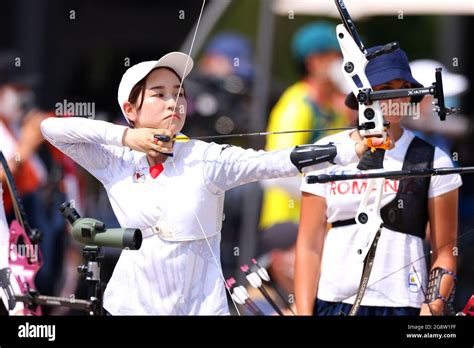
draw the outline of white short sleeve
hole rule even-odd
[[[462,185],[462,180],[460,174],[451,174],[453,175],[435,176],[431,177],[430,185],[428,193],[429,198],[435,197],[441,195],[458,188]],[[436,148],[434,157],[433,168],[452,167],[454,166],[450,158],[445,152],[438,148]]]
[[[309,175],[313,175],[326,174],[327,170],[325,169],[321,169],[323,170],[314,171],[309,173],[302,179],[302,183],[300,189],[303,192],[310,193],[314,195],[320,196],[325,198],[327,196],[328,184],[318,184],[320,183],[312,184],[308,184],[306,181],[306,176]]]

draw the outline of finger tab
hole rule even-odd
[[[164,142],[168,142],[172,139],[167,135],[155,134],[157,135],[154,135],[155,140],[158,140]]]

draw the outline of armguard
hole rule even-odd
[[[437,299],[441,299],[445,305],[445,314],[454,314],[454,309],[452,305],[454,299],[455,289],[457,278],[454,273],[440,267],[436,267],[431,271],[429,276],[427,292],[425,298],[425,302],[429,304]],[[452,277],[454,281],[454,286],[448,298],[445,298],[440,292],[441,282],[443,275],[448,275]]]
[[[334,144],[330,143],[326,145],[315,145],[311,144],[307,145],[296,146],[293,150],[290,155],[290,160],[298,169],[301,173],[302,168],[320,163],[327,162],[332,162],[337,154],[337,148]]]

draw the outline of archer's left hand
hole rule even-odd
[[[356,152],[359,158],[363,156],[365,152],[370,150],[370,148],[374,146],[378,146],[383,144],[383,142],[382,138],[372,137],[371,137],[369,142],[369,138],[363,138],[363,140],[356,143]]]
[[[428,305],[426,302],[422,304],[420,312],[420,316],[430,316],[434,315],[435,316],[439,316],[443,315],[444,304],[442,300],[438,299]]]

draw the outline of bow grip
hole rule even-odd
[[[365,152],[361,159],[360,159],[359,163],[357,167],[360,170],[383,169],[383,163],[385,152],[386,150],[382,148],[374,148],[369,151]]]
[[[370,151],[365,152],[359,162],[357,168],[360,170],[383,169],[383,162],[386,149],[387,151],[390,147],[391,143],[390,137],[386,134],[386,138],[383,144],[377,145],[372,145],[372,138],[368,138],[367,140]]]

